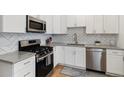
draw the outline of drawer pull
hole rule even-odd
[[[28,76],[31,72],[29,72],[25,74],[24,77]]]
[[[24,65],[28,64],[29,63],[31,62],[29,61],[27,62],[25,62]]]

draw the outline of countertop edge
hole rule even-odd
[[[12,63],[10,64],[15,64],[19,62],[29,58],[35,56],[35,53],[26,52],[20,51],[15,51],[11,52],[1,55],[0,56],[5,56],[11,54],[15,52],[16,53],[17,52],[19,52],[17,53],[22,52],[26,54],[23,54],[28,56],[23,58],[19,57],[21,58],[16,61],[11,61],[6,59],[4,60],[5,59],[0,59],[0,61],[5,62]]]
[[[106,49],[119,50],[124,50],[124,48],[122,48],[114,46],[103,46],[105,45],[101,46],[103,45],[97,46],[99,45],[94,46],[96,45],[92,45],[88,44],[90,45],[86,44],[85,45],[85,46],[78,45],[74,45],[62,44],[52,44],[54,45],[49,45],[53,47],[56,46],[68,46],[77,47],[90,48],[102,48]]]

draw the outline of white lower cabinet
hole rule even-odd
[[[14,66],[14,71],[13,76],[16,77],[35,77],[35,57],[30,57],[32,58],[29,58],[20,62],[19,62],[15,64],[14,64],[13,68]]]
[[[61,63],[59,64],[64,64],[65,62],[64,58],[65,56],[64,46],[55,46],[54,49],[54,68],[57,64]]]
[[[85,48],[79,47],[71,47],[67,46],[66,48],[65,46],[65,64],[78,67],[85,69],[86,69],[86,59]]]
[[[54,66],[56,66],[58,64],[63,64],[71,66],[73,66],[81,68],[86,69],[86,59],[85,48],[80,47],[76,47],[64,46],[55,46],[54,49]]]
[[[35,56],[33,56],[31,57],[16,63],[12,63],[1,61],[0,62],[0,77],[35,77]]]
[[[85,54],[85,48],[76,48],[75,61],[75,65],[79,67],[86,68],[86,54],[85,56],[86,52]]]
[[[124,52],[120,50],[107,50],[107,74],[116,75],[124,75]]]
[[[65,64],[74,66],[75,64],[75,53],[76,55],[75,47],[65,47]]]

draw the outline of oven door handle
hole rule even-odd
[[[46,58],[47,58],[53,54],[53,52],[50,53],[43,57],[39,58],[37,58],[37,63]]]

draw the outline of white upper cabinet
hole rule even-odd
[[[91,34],[95,33],[94,26],[94,16],[90,15],[87,15],[86,18],[86,32],[87,34]]]
[[[67,17],[68,16],[64,15],[62,16],[61,17],[61,25],[60,23],[61,27],[61,32],[59,33],[63,34],[67,34]]]
[[[119,23],[118,24],[119,19],[118,16],[110,15],[112,16],[107,15],[103,16],[104,15],[89,15],[87,16],[86,17],[86,33],[89,34],[118,34],[118,29],[119,25],[118,27]]]
[[[26,31],[26,16],[24,15],[1,15],[0,18],[0,31],[3,32],[9,32],[12,33],[10,32],[15,33],[25,33]]]
[[[101,15],[95,15],[94,18],[94,27],[95,33],[100,33],[98,34],[104,33],[103,26],[103,16]]]
[[[74,15],[68,15],[67,18],[67,27],[76,27],[76,16]]]
[[[118,34],[118,30],[119,20],[119,16],[115,15],[105,15],[104,18],[104,32],[109,34],[112,33]]]
[[[85,20],[85,16],[83,15],[77,15],[76,18],[77,23],[77,27],[82,27],[86,26]]]
[[[104,33],[103,26],[103,16],[101,15],[89,15],[87,16],[86,17],[86,33],[89,34],[101,34],[102,33],[103,34]]]
[[[62,33],[61,32],[61,16],[55,15],[53,17],[53,33],[58,34]]]
[[[68,15],[67,20],[67,27],[84,27],[85,25],[85,16],[83,15]]]
[[[47,32],[45,33],[50,34],[66,34],[67,28],[67,17],[63,15],[50,15],[46,16],[46,28]]]
[[[47,15],[46,18],[45,22],[46,20],[46,34],[52,34],[53,32],[53,16]]]

